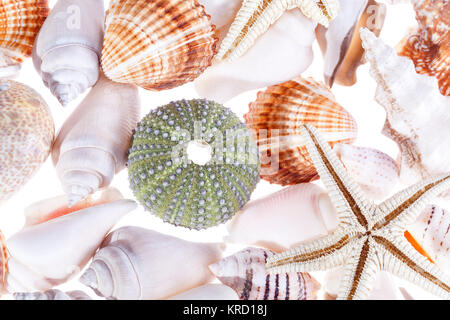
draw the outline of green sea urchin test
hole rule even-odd
[[[215,102],[201,99],[176,101],[153,110],[138,124],[133,137],[128,160],[130,186],[139,202],[149,211],[172,224],[198,230],[215,226],[228,220],[247,203],[259,180],[260,168],[257,146],[250,131],[231,110]]]

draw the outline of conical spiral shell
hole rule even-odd
[[[54,137],[54,123],[49,109],[46,103],[38,93],[26,85],[13,81],[5,81],[0,84],[0,176],[0,203],[6,200],[21,188],[37,171],[47,158],[50,152]]]
[[[195,79],[209,66],[216,51],[216,39],[214,32],[215,27],[211,25],[210,18],[205,12],[203,7],[195,0],[157,0],[153,1],[141,0],[118,0],[112,2],[107,14],[104,44],[102,55],[102,65],[105,75],[114,81],[124,83],[132,83],[149,90],[161,90],[173,88]]]
[[[290,81],[281,84],[268,87],[265,92],[259,92],[256,101],[250,104],[250,110],[244,117],[248,127],[252,129],[259,147],[261,163],[261,177],[269,182],[284,185],[291,185],[318,179],[318,175],[309,156],[301,134],[301,126],[306,123],[315,126],[332,147],[335,143],[351,143],[356,139],[357,131],[357,124],[351,115],[337,103],[328,87],[309,78],[305,79],[299,77]]]
[[[295,272],[283,273],[274,275],[267,272],[265,266],[267,259],[276,253],[263,249],[249,247],[231,256],[225,258],[209,266],[210,269],[221,282],[235,290],[241,300],[313,300],[317,299],[317,292],[321,287],[317,280],[307,273]]]
[[[49,12],[48,0],[5,0],[0,2],[0,76],[9,75],[8,68],[22,62],[27,57],[31,56],[34,42],[37,35]]]

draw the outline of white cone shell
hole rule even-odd
[[[64,123],[55,141],[52,152],[52,159],[55,166],[64,191],[69,197],[69,205],[75,204],[100,188],[107,187],[111,182],[115,174],[124,168],[127,160],[127,154],[133,129],[136,127],[140,114],[140,104],[137,87],[133,85],[114,83],[101,75],[100,79],[83,101]]]
[[[277,252],[281,252],[302,242],[325,235],[336,228],[338,223],[337,214],[333,205],[325,190],[311,182],[288,187],[264,198],[249,202],[233,219],[228,226],[229,235],[225,238],[226,242],[261,246]]]
[[[103,0],[59,0],[54,6],[39,33],[33,49],[33,61],[36,69],[41,76],[45,84],[64,106],[96,83],[99,76],[99,62],[103,41],[105,14]]]
[[[99,295],[107,298],[123,300],[132,299],[147,300],[164,299],[198,286],[206,284],[212,280],[212,275],[207,266],[221,259],[221,255],[224,248],[223,244],[194,243],[146,229],[135,227],[123,227],[111,233],[106,239],[94,257],[92,263],[80,279],[82,283],[94,289]]]
[[[244,92],[291,80],[299,75],[309,67],[313,58],[312,45],[315,39],[314,31],[316,24],[304,16],[297,8],[283,14],[280,19],[267,30],[244,55],[232,62],[216,62],[201,75],[195,82],[196,89],[200,96],[223,103]]]
[[[207,284],[187,291],[177,295],[169,298],[168,300],[239,300],[237,293],[231,288],[225,285],[217,284]]]
[[[11,237],[6,243],[10,256],[8,263],[8,271],[6,279],[6,287],[9,292],[27,292],[47,290],[68,280],[82,269],[93,255],[110,229],[126,214],[136,208],[136,202],[129,200],[121,200],[114,202],[84,209],[65,216],[54,219],[47,222],[26,228]]]

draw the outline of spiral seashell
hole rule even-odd
[[[116,188],[107,188],[101,192],[99,198],[95,198],[91,195],[84,200],[69,208],[68,200],[66,195],[54,197],[54,198],[42,200],[31,205],[24,209],[24,213],[26,220],[25,227],[39,224],[80,210],[90,207],[124,199],[122,195]]]
[[[82,283],[94,289],[98,295],[111,299],[127,300],[132,299],[147,300],[164,299],[210,282],[212,275],[208,269],[208,265],[219,260],[224,247],[220,244],[207,244],[190,242],[150,230],[137,227],[123,227],[109,234],[94,257],[91,264],[80,279]]]
[[[351,115],[337,103],[332,93],[326,86],[311,79],[304,79],[300,77],[281,84],[268,87],[266,91],[258,93],[256,101],[250,104],[250,110],[244,117],[248,127],[252,129],[258,144],[261,162],[261,178],[273,183],[284,185],[291,185],[318,179],[318,175],[307,152],[300,130],[301,126],[306,123],[315,126],[332,146],[337,143],[351,143],[356,139],[357,131],[357,124]]]
[[[2,265],[2,285],[5,291],[10,293],[19,292],[45,291],[65,282],[78,273],[84,267],[100,245],[109,230],[126,214],[136,208],[136,202],[129,200],[121,200],[88,208],[35,225],[26,227],[11,237],[3,244],[0,265]]]
[[[214,275],[224,284],[235,290],[241,300],[313,300],[317,299],[317,292],[321,287],[317,280],[307,273],[293,272],[281,274],[270,274],[266,271],[265,264],[268,258],[275,254],[268,250],[249,247],[231,256],[225,258],[209,266]]]
[[[324,75],[326,85],[332,87],[335,82],[342,85],[351,86],[357,82],[356,73],[359,66],[364,63],[364,53],[359,32],[360,28],[364,27],[368,28],[378,36],[383,26],[387,10],[386,5],[373,0],[340,0],[340,13],[335,19],[331,21],[328,29],[319,24],[316,30],[317,39],[321,48],[325,60]]]
[[[413,62],[417,73],[436,77],[442,94],[446,96],[450,96],[450,4],[448,0],[415,0],[411,2],[414,6],[419,27],[413,34],[407,36],[399,45],[399,55],[410,58]]]
[[[0,78],[10,77],[19,72],[20,66],[24,59],[31,56],[34,42],[37,35],[49,12],[48,0],[5,0],[0,2]]]
[[[165,221],[175,225],[199,230],[215,226],[228,220],[248,201],[259,180],[259,161],[256,145],[250,132],[235,114],[223,106],[212,101],[198,99],[173,102],[150,112],[137,126],[129,153],[128,167],[130,186],[139,202],[148,210]],[[196,158],[198,153],[205,153],[205,158]]]
[[[418,218],[416,222],[408,228],[408,231],[413,238],[421,245],[428,256],[434,262],[443,270],[449,270],[450,266],[450,212],[435,205],[431,205],[424,210]]]
[[[15,300],[93,300],[87,294],[81,291],[77,291],[63,292],[56,289],[52,289],[44,292],[24,293],[14,293],[13,295]]]
[[[317,185],[310,183],[305,183],[287,187],[266,197],[249,202],[231,221],[227,226],[228,234],[224,241],[231,243],[260,246],[277,252],[281,252],[294,246],[304,241],[326,235],[337,227],[337,213],[326,191]]]
[[[36,69],[41,76],[45,85],[50,89],[52,93],[59,101],[64,106],[97,82],[99,75],[100,58],[103,40],[104,6],[102,0],[58,0],[44,24],[36,40],[33,50],[33,61]]]
[[[386,122],[382,133],[396,142],[400,150],[399,162],[400,170],[400,182],[410,185],[431,177],[450,172],[449,152],[450,140],[450,116],[447,110],[450,104],[450,97],[444,96],[439,92],[437,80],[431,76],[416,74],[412,61],[407,58],[398,56],[395,51],[367,29],[361,29],[361,35],[366,52],[366,57],[371,65],[371,75],[377,82],[376,101],[385,108],[387,115]]]
[[[50,152],[54,137],[54,123],[49,109],[46,103],[38,93],[26,85],[14,81],[6,80],[0,83],[0,169],[0,203],[7,200],[23,186],[37,171],[47,158]]]
[[[173,88],[193,80],[201,74],[211,63],[212,59],[216,52],[216,45],[217,39],[214,33],[214,28],[211,24],[209,16],[205,13],[204,8],[195,0],[157,0],[153,1],[141,0],[118,0],[112,2],[107,14],[104,45],[101,59],[103,70],[106,76],[116,82],[136,84],[148,90],[161,90]],[[133,19],[129,19],[131,15]]]
[[[395,160],[388,155],[380,151],[373,149],[344,144],[335,144],[334,149],[339,159],[343,162],[344,166],[349,174],[354,180],[360,186],[367,196],[375,200],[381,200],[391,195],[396,186],[399,181],[399,169]]]
[[[74,205],[99,189],[108,186],[111,182],[115,174],[125,167],[132,131],[135,127],[140,115],[140,104],[137,86],[121,84],[112,82],[101,75],[97,83],[78,107],[64,123],[55,141],[52,152],[52,159],[64,191],[68,195],[69,207]]]
[[[227,286],[219,284],[208,284],[192,289],[177,295],[169,298],[168,300],[239,300],[238,296],[234,290]]]

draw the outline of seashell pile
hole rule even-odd
[[[422,297],[409,286],[415,285],[441,298],[450,298],[450,211],[450,169],[449,8],[449,0],[96,0],[53,0],[51,11],[47,0],[4,0],[0,2],[0,206],[0,295],[19,300],[260,300],[413,299]],[[409,8],[413,24],[415,10],[418,26],[411,32],[406,11],[395,9],[395,5]],[[9,78],[17,77],[42,91],[48,105],[37,91]],[[78,103],[69,113],[57,105],[66,105]],[[191,302],[189,314],[205,314],[198,310]],[[28,182],[40,170],[38,181]],[[21,218],[18,230],[10,229]],[[396,50],[385,43],[399,43]],[[376,102],[385,110],[370,106]],[[51,153],[52,163],[44,164]],[[321,53],[314,49],[317,40]],[[376,87],[375,99],[370,91]]]
[[[357,123],[350,114],[336,102],[335,98],[329,88],[311,78],[305,79],[299,77],[290,81],[267,88],[265,92],[259,92],[256,101],[249,105],[249,112],[244,116],[247,126],[253,130],[259,148],[261,163],[261,177],[269,182],[283,185],[290,185],[317,180],[318,176],[310,158],[308,157],[304,141],[300,132],[301,125],[308,123],[314,125],[324,136],[331,146],[337,143],[351,143],[356,139],[357,131]]]

